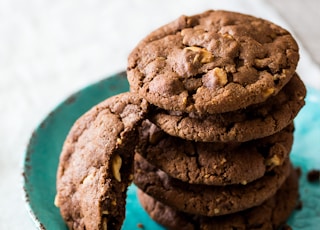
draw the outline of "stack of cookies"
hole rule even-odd
[[[93,107],[75,122],[66,139],[61,153],[57,176],[57,192],[54,204],[60,208],[61,215],[70,229],[120,229],[125,217],[126,190],[133,178],[140,190],[138,194],[142,205],[154,220],[171,229],[276,229],[284,223],[294,208],[298,195],[298,178],[292,167],[289,156],[293,142],[293,120],[303,106],[306,90],[296,71],[299,56],[297,44],[289,32],[270,22],[250,16],[226,11],[209,11],[190,17],[183,16],[153,32],[138,44],[129,57],[127,73],[131,91],[109,98]]]
[[[289,155],[293,142],[293,120],[304,104],[305,88],[295,70],[299,59],[298,46],[288,31],[268,21],[242,14],[224,11],[208,11],[201,14],[189,17],[183,16],[155,31],[142,40],[129,56],[128,75],[131,91],[148,101],[153,107],[140,128],[140,141],[135,159],[135,183],[139,188],[139,198],[142,205],[154,220],[171,229],[275,229],[284,223],[294,208],[298,194],[298,180],[290,162]]]

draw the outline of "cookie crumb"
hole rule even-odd
[[[285,224],[281,229],[282,230],[292,230],[292,229],[289,225]]]
[[[144,229],[144,225],[142,223],[138,223],[137,226],[138,228],[143,229]]]
[[[320,182],[320,170],[310,170],[307,175],[307,178],[309,182]]]

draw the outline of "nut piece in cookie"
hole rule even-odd
[[[70,229],[120,229],[125,215],[125,207],[126,191],[133,178],[133,162],[134,150],[137,139],[137,127],[146,114],[148,107],[148,103],[144,100],[131,93],[124,93],[105,100],[97,105],[78,119],[71,129],[65,141],[60,158],[57,176],[57,192],[55,203],[60,209],[61,214]]]

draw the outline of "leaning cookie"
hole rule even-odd
[[[144,100],[130,93],[124,93],[108,99],[97,105],[77,120],[71,129],[65,141],[60,158],[57,176],[57,192],[55,203],[60,209],[61,214],[70,229],[120,229],[125,215],[125,203],[127,186],[130,184],[133,178],[133,168],[134,144],[137,140],[137,126],[144,117],[148,108],[148,103]]]
[[[274,167],[279,166],[288,158],[293,142],[293,132],[294,126],[291,124],[283,130],[271,136],[246,142],[199,142],[189,141],[179,138],[170,136],[146,119],[139,128],[140,138],[139,145],[135,151],[142,156],[150,163],[165,172],[171,177],[181,180],[188,183],[197,184],[216,185],[247,184],[263,176],[266,172],[271,171]]]
[[[282,166],[277,167],[272,171],[266,174],[261,178],[245,185],[211,186],[207,185],[189,184],[172,178],[162,171],[150,164],[137,153],[135,156],[135,169],[134,182],[140,189],[161,202],[176,209],[187,213],[208,216],[218,216],[238,212],[259,205],[272,196],[273,196],[289,175],[291,167],[289,160],[286,160]]]
[[[246,107],[252,104],[260,103],[277,94],[281,89],[291,78],[295,71],[299,57],[297,43],[288,31],[266,20],[238,13],[225,11],[211,11],[192,16],[182,16],[176,20],[156,30],[139,43],[129,56],[127,72],[131,90],[138,93],[151,103],[166,110],[179,111],[198,114],[211,114],[232,111]]]
[[[306,89],[303,83],[296,73],[291,80],[283,88],[276,96],[271,97],[263,103],[252,105],[244,109],[225,113],[208,115],[200,117],[185,113],[181,113],[159,110],[150,118],[154,123],[171,136],[177,136],[189,140],[208,142],[222,141],[223,142],[235,141],[242,142],[264,137],[271,135],[281,130],[291,123],[305,103],[304,99],[306,94]]]
[[[138,195],[141,204],[151,217],[153,219],[170,230],[195,230],[199,229],[204,230],[246,229],[262,229],[275,230],[284,224],[296,206],[298,197],[298,178],[296,172],[292,170],[291,174],[275,195],[259,206],[240,212],[224,216],[216,217],[208,217],[193,215],[178,211],[158,201],[139,190]]]

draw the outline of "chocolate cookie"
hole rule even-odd
[[[183,16],[151,33],[139,43],[129,56],[127,72],[132,92],[136,92],[153,104],[166,110],[179,111],[198,114],[211,114],[232,111],[246,107],[252,104],[261,103],[271,96],[276,95],[294,74],[299,57],[297,43],[288,31],[266,20],[234,12],[220,11],[208,11],[191,17]]]
[[[306,94],[306,88],[296,73],[295,75],[277,95],[260,104],[252,105],[244,109],[220,114],[206,115],[200,117],[193,114],[181,113],[159,110],[150,119],[158,126],[168,134],[190,140],[208,142],[223,141],[221,142],[237,141],[242,142],[264,137],[271,135],[281,130],[293,121],[293,120],[305,103],[304,98]]]
[[[267,171],[271,171],[275,166],[279,166],[287,159],[292,147],[294,126],[292,124],[283,130],[271,136],[247,142],[232,142],[228,143],[218,142],[207,142],[209,143],[188,141],[180,138],[169,136],[149,121],[144,121],[140,129],[140,144],[136,151],[150,163],[165,172],[170,176],[188,183],[197,184],[217,185],[242,184],[246,184],[263,176]]]
[[[205,185],[199,185],[189,184],[172,178],[162,171],[150,164],[137,153],[135,156],[135,171],[134,182],[140,189],[161,202],[176,209],[187,213],[208,216],[218,216],[232,213],[244,210],[259,205],[269,198],[274,195],[290,173],[291,165],[288,159],[283,165],[275,168],[273,171],[267,173],[260,179],[245,185],[213,186]]]
[[[244,211],[228,215],[217,217],[207,217],[195,215],[191,215],[183,212],[180,212],[158,201],[139,190],[138,195],[141,204],[151,217],[153,219],[167,228],[171,230],[216,230],[235,229],[239,230],[252,229],[261,229],[276,230],[284,223],[295,208],[298,197],[298,178],[294,170],[293,170],[288,178],[273,197],[270,198],[261,205]]]
[[[148,103],[144,100],[130,93],[124,93],[108,99],[94,107],[78,119],[71,129],[65,141],[60,158],[57,176],[57,192],[55,203],[60,209],[61,214],[70,229],[120,229],[125,215],[125,208],[126,190],[133,178],[133,160],[135,144],[137,140],[137,126],[144,117],[148,107]]]

